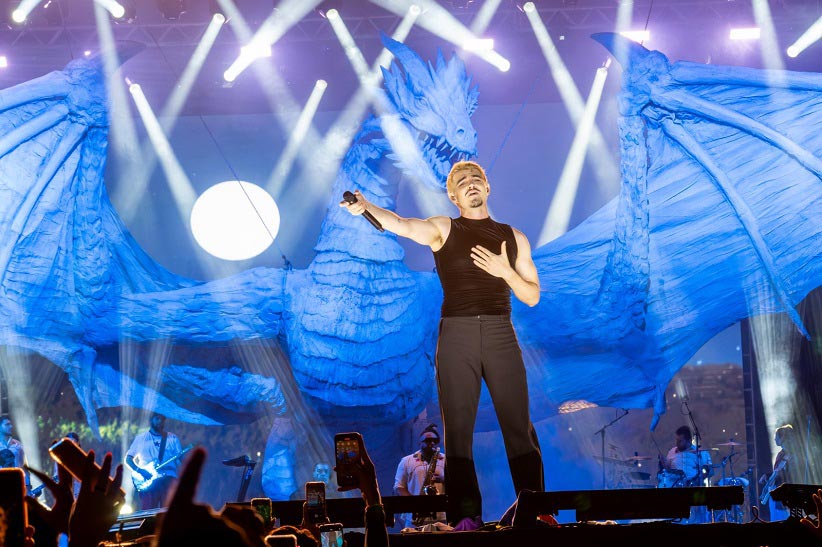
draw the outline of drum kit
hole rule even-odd
[[[651,479],[651,473],[646,471],[643,466],[643,462],[654,458],[648,456],[635,455],[624,459],[609,457],[594,456],[612,471],[610,474],[612,478],[611,483],[617,488],[647,488]]]
[[[725,443],[721,443],[711,450],[719,451],[721,447],[730,448],[730,452],[718,464],[701,466],[699,477],[686,477],[685,471],[674,469],[660,469],[656,476],[656,488],[674,488],[705,485],[728,486],[741,486],[746,493],[750,482],[746,475],[750,475],[750,470],[740,475],[735,475],[733,468],[733,459],[743,453],[735,450],[741,443],[731,440]],[[653,488],[651,473],[647,472],[643,466],[644,462],[656,459],[650,456],[643,456],[636,453],[634,456],[623,459],[611,457],[594,456],[612,471],[611,475],[616,480],[612,481],[615,488]],[[742,507],[734,506],[727,510],[714,511],[712,517],[713,522],[728,522],[743,523],[745,516]],[[716,470],[722,470],[712,484],[711,479],[717,474]]]

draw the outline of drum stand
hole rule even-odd
[[[731,485],[739,485],[746,486],[743,482],[738,479],[735,474],[733,468],[733,458],[741,453],[735,451],[735,444],[731,444],[733,440],[729,443],[731,450],[722,460],[720,465],[722,470],[722,477],[718,483],[720,486]],[[743,521],[742,508],[737,505],[721,511],[715,511],[714,517],[718,514],[719,518],[711,518],[716,522],[732,522],[741,524]],[[725,465],[729,466],[730,476],[726,476]]]
[[[601,449],[602,471],[602,475],[603,489],[607,489],[606,472],[605,441],[605,437],[606,429],[621,419],[629,413],[628,409],[623,409],[624,413],[620,415],[594,433],[594,435],[601,435]]]

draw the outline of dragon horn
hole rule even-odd
[[[638,43],[623,36],[617,33],[606,32],[592,34],[591,37],[608,49],[618,62],[626,69],[632,64],[646,57],[651,52]]]
[[[406,79],[417,89],[425,88],[434,84],[429,68],[425,62],[412,50],[403,44],[391,38],[384,33],[381,33],[381,40],[383,44],[398,60],[409,77]]]

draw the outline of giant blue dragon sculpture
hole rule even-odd
[[[372,201],[393,210],[400,175],[441,188],[452,160],[476,156],[476,134],[470,121],[478,97],[458,57],[431,66],[402,44],[383,38],[398,61],[384,75],[390,116],[418,142],[421,162],[409,163],[383,134],[381,117],[367,120],[339,169],[312,264],[305,270],[257,269],[205,283],[173,275],[150,258],[133,240],[108,199],[103,181],[108,125],[100,59],[74,60],[64,70],[0,91],[0,344],[42,354],[67,372],[92,426],[97,426],[96,409],[124,405],[154,408],[173,418],[206,425],[253,421],[263,408],[280,414],[266,449],[263,484],[268,496],[284,500],[295,488],[293,450],[306,411],[340,423],[369,423],[376,431],[413,418],[432,400],[434,342],[441,292],[434,273],[408,270],[396,238],[338,210],[342,191],[359,189]],[[707,339],[746,316],[787,311],[804,330],[793,306],[822,282],[822,193],[820,157],[822,150],[822,78],[816,74],[780,73],[778,79],[763,71],[670,62],[661,54],[626,44],[624,91],[621,98],[622,189],[619,196],[571,232],[534,251],[544,294],[535,310],[514,304],[514,321],[526,358],[534,421],[553,415],[562,405],[582,401],[598,405],[663,410],[662,395],[672,376]],[[121,342],[147,343],[169,339],[176,348],[242,348],[221,353],[218,360],[169,350],[160,368],[124,366],[116,349]],[[275,365],[273,374],[247,365],[242,352],[258,352]],[[482,399],[477,429],[492,427],[494,417],[489,401]],[[599,38],[610,45],[619,38],[610,35]]]

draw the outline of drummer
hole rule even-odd
[[[692,430],[687,426],[683,425],[675,431],[675,445],[669,451],[664,459],[660,455],[660,463],[664,469],[684,472],[684,486],[704,486],[706,481],[713,473],[712,463],[709,450],[699,450],[697,459],[697,447],[693,442]]]
[[[681,484],[675,486],[704,486],[713,471],[710,455],[709,451],[701,450],[694,444],[691,429],[683,425],[675,431],[675,444],[664,459],[660,456],[660,464],[666,470],[684,474],[684,479]],[[693,524],[706,523],[710,522],[710,515],[705,506],[692,506],[689,519],[684,523]]]

